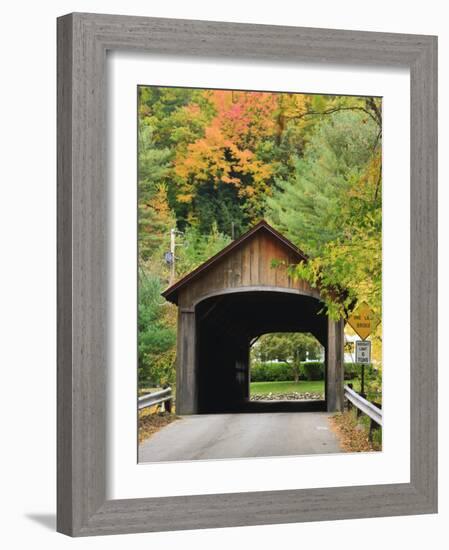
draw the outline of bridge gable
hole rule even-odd
[[[239,239],[232,243],[222,251],[190,273],[163,293],[166,298],[184,308],[190,307],[205,297],[216,294],[249,290],[285,290],[319,298],[319,293],[315,290],[305,281],[291,278],[288,274],[287,266],[308,260],[305,254],[263,220]],[[273,267],[273,261],[278,265]]]

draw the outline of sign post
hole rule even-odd
[[[361,364],[361,393],[365,398],[364,385],[365,364],[371,364],[371,342],[365,340],[375,329],[379,322],[373,311],[366,302],[362,302],[347,320],[349,324],[361,339],[361,341],[356,341],[356,364]]]
[[[361,365],[361,395],[365,398],[365,365],[370,364],[371,360],[371,341],[356,341],[356,363]]]

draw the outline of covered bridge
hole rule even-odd
[[[325,347],[325,400],[313,405],[323,410],[340,411],[343,405],[343,374],[344,364],[343,321],[334,322],[320,311],[323,306],[319,292],[303,280],[291,279],[286,266],[308,261],[306,255],[266,222],[261,221],[247,232],[166,290],[162,296],[178,306],[178,320],[176,402],[177,414],[240,412],[260,409],[260,403],[249,403],[249,353],[251,342],[260,335],[273,332],[310,332]],[[284,410],[303,410],[308,404],[297,402],[274,403],[264,405]]]

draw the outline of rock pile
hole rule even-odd
[[[323,400],[324,398],[323,394],[306,392],[304,393],[293,392],[289,393],[277,393],[259,394],[255,394],[251,395],[250,400],[253,401],[281,401],[304,400]]]

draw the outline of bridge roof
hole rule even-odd
[[[188,285],[199,277],[224,257],[230,255],[246,241],[255,235],[261,232],[267,232],[285,247],[288,248],[299,261],[307,261],[307,255],[303,252],[284,236],[276,230],[264,220],[262,220],[254,226],[240,237],[232,242],[216,254],[207,260],[182,278],[171,286],[166,289],[162,294],[167,300],[173,303],[177,303],[178,299],[178,293],[180,289]]]

